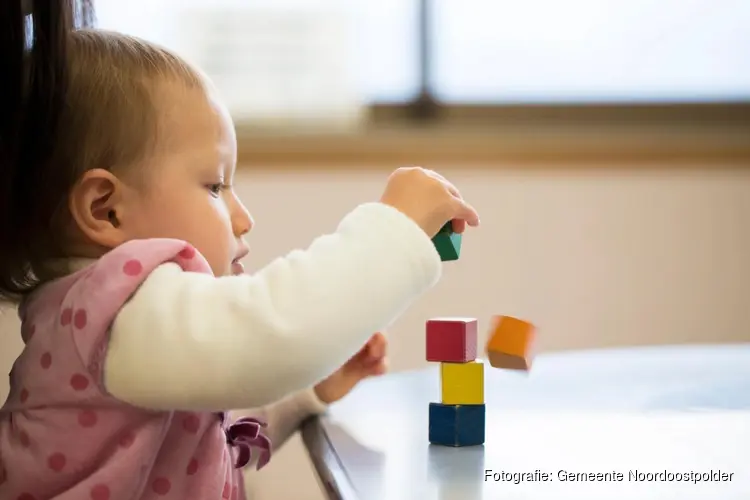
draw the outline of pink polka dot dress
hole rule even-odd
[[[270,458],[270,444],[261,431],[263,424],[251,419],[242,419],[230,426],[225,413],[193,413],[177,411],[155,411],[133,407],[107,394],[102,378],[102,366],[107,347],[109,328],[120,309],[152,270],[165,262],[176,262],[186,271],[211,273],[204,258],[184,243],[176,240],[141,240],[127,243],[112,251],[87,268],[44,286],[20,306],[22,333],[26,346],[10,373],[11,392],[0,413],[0,500],[240,500],[245,498],[240,467],[248,463],[253,446],[260,452],[259,468]]]

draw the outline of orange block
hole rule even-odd
[[[507,316],[500,316],[495,318],[494,326],[486,346],[487,357],[491,366],[497,368],[529,371],[531,364],[532,352],[535,335],[535,328],[531,323],[515,318]]]

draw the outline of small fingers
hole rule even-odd
[[[454,210],[454,219],[458,219],[465,222],[465,225],[472,227],[477,227],[480,223],[479,214],[471,205],[460,199],[455,199],[456,206]]]
[[[452,229],[454,233],[461,234],[465,232],[466,226],[466,221],[462,219],[453,219],[452,222]]]
[[[467,224],[471,227],[476,227],[480,224],[478,212],[469,204],[465,202],[460,192],[452,183],[436,172],[432,171],[427,171],[430,175],[439,180],[459,204],[452,226],[454,232],[459,233],[463,233]]]
[[[454,207],[454,213],[452,219],[452,228],[454,232],[460,234],[464,232],[467,225],[471,227],[477,227],[480,223],[478,212],[469,204],[464,201],[460,192],[453,184],[440,174],[432,170],[426,169],[422,169],[426,174],[440,182],[444,187],[453,197],[456,204]]]
[[[366,346],[368,359],[379,359],[383,358],[386,354],[387,346],[387,342],[386,338],[382,333],[378,332],[371,337]]]

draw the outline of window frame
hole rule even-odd
[[[376,124],[380,121],[407,120],[424,123],[438,123],[451,125],[472,124],[507,126],[516,124],[545,126],[552,125],[586,126],[629,125],[652,125],[679,126],[687,123],[702,126],[750,126],[750,100],[745,101],[649,102],[521,104],[445,104],[438,101],[431,90],[432,74],[432,63],[430,55],[433,51],[435,35],[432,31],[433,0],[417,0],[417,10],[418,80],[418,92],[414,99],[404,104],[392,105],[375,102],[371,107],[371,115]]]
[[[750,102],[640,103],[624,103],[469,105],[439,103],[430,91],[431,52],[430,14],[431,0],[419,0],[418,30],[419,90],[415,99],[404,104],[373,103],[369,108],[367,123],[361,130],[353,133],[263,135],[238,128],[240,164],[258,168],[318,169],[385,168],[405,164],[447,165],[474,168],[544,169],[576,166],[580,168],[705,168],[708,163],[731,168],[749,168],[750,161]]]

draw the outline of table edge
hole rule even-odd
[[[331,443],[322,423],[320,416],[314,415],[303,421],[300,427],[300,433],[306,450],[327,498],[331,500],[359,500],[353,485]]]

